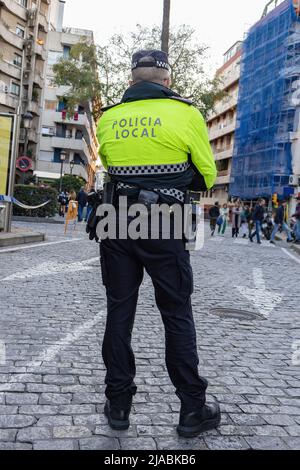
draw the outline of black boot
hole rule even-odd
[[[177,429],[179,436],[187,438],[191,438],[196,437],[200,434],[207,431],[214,429],[218,427],[221,421],[221,414],[219,406],[216,402],[215,404],[211,405],[206,405],[198,411],[185,414],[181,412],[179,425]]]
[[[109,400],[106,402],[104,410],[105,415],[108,419],[108,423],[111,428],[115,430],[120,430],[120,431],[129,429],[130,424],[129,417],[131,409],[132,403],[132,396],[122,395],[122,396]]]

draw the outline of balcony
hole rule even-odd
[[[16,1],[14,0],[0,0],[0,6],[2,6],[7,10],[20,18],[25,21],[26,21],[27,17],[26,12],[26,8],[25,8]]]
[[[39,56],[43,61],[45,61],[47,56],[46,50],[44,46],[45,45],[39,45],[41,44],[34,43],[34,50],[35,54]]]
[[[10,94],[6,93],[4,93],[0,91],[0,104],[9,108],[11,108],[14,110],[15,110],[18,104],[18,97],[11,96]]]
[[[43,171],[48,173],[58,174],[59,176],[61,169],[61,165],[60,163],[52,162],[48,162],[40,160],[39,159],[37,163],[38,171]],[[72,171],[72,174],[76,176],[80,176],[86,180],[84,181],[88,181],[88,176],[86,168],[81,164],[75,164],[75,165]],[[63,172],[66,176],[71,174],[71,169],[69,163],[64,163],[63,168]]]
[[[217,185],[222,185],[229,184],[230,182],[230,175],[229,170],[227,170],[223,172],[218,172],[218,176],[215,183],[215,187]]]
[[[234,108],[237,106],[238,98],[238,94],[235,94],[235,95],[224,98],[222,101],[216,104],[214,114],[216,116],[224,113],[229,110]]]
[[[63,149],[67,151],[74,151],[74,152],[83,154],[86,158],[89,163],[92,159],[92,156],[86,143],[84,139],[67,138],[54,136],[51,139],[51,146],[55,148],[58,148]]]
[[[45,14],[41,12],[39,12],[38,17],[38,22],[40,26],[41,26],[45,33],[49,32],[48,31],[48,20]]]
[[[29,142],[33,142],[37,144],[39,140],[39,136],[36,129],[30,129],[28,132],[28,140]],[[20,129],[19,141],[22,143],[24,143],[26,138],[26,130],[23,128]]]
[[[209,137],[210,141],[212,141],[230,133],[235,132],[236,126],[236,120],[234,120],[215,128],[217,127],[212,127],[209,132]]]
[[[43,89],[44,85],[44,77],[38,72],[37,72],[34,74],[33,81],[40,89]]]
[[[26,106],[28,111],[38,116],[40,115],[40,109],[39,104],[33,101],[30,101]]]
[[[219,77],[221,81],[221,85],[222,89],[226,89],[233,85],[233,84],[239,80],[240,76],[240,69],[237,69],[223,77]]]
[[[1,61],[0,59],[0,71],[5,74],[17,80],[21,80],[21,68],[17,66],[2,59]]]
[[[96,130],[95,126],[91,127],[90,122],[88,118],[86,113],[78,114],[78,119],[70,118],[62,119],[62,113],[57,111],[53,113],[53,121],[57,123],[61,123],[73,125],[81,128],[87,138],[87,143],[91,146],[92,159],[95,160],[98,158],[98,149],[95,144],[93,136],[97,135],[96,134]]]
[[[232,158],[233,154],[233,146],[231,146],[227,149],[217,151],[215,148],[214,152],[215,160],[218,161],[227,159]]]
[[[19,37],[16,33],[10,30],[9,27],[2,22],[0,22],[0,38],[1,38],[6,42],[12,45],[21,50],[23,49],[23,45],[24,41],[23,38]]]

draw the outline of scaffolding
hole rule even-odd
[[[292,148],[295,135],[298,129],[300,99],[294,96],[299,96],[300,82],[300,20],[295,8],[295,0],[285,0],[253,26],[244,42],[237,114],[237,123],[230,189],[231,196],[237,196],[244,199],[255,199],[259,197],[265,197],[270,198],[276,192],[280,198],[287,197],[289,190],[289,178],[292,173]]]

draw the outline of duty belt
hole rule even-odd
[[[161,194],[168,196],[170,196],[178,200],[179,202],[184,203],[185,201],[185,193],[175,188],[161,189],[163,188],[153,188],[152,191]],[[117,186],[117,190],[126,189],[138,189],[138,187],[136,186],[131,185],[118,182]]]

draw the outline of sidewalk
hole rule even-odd
[[[11,233],[0,232],[0,247],[5,247],[25,244],[30,243],[43,242],[45,239],[45,233],[34,232],[30,230],[22,228],[23,229],[13,227]]]

